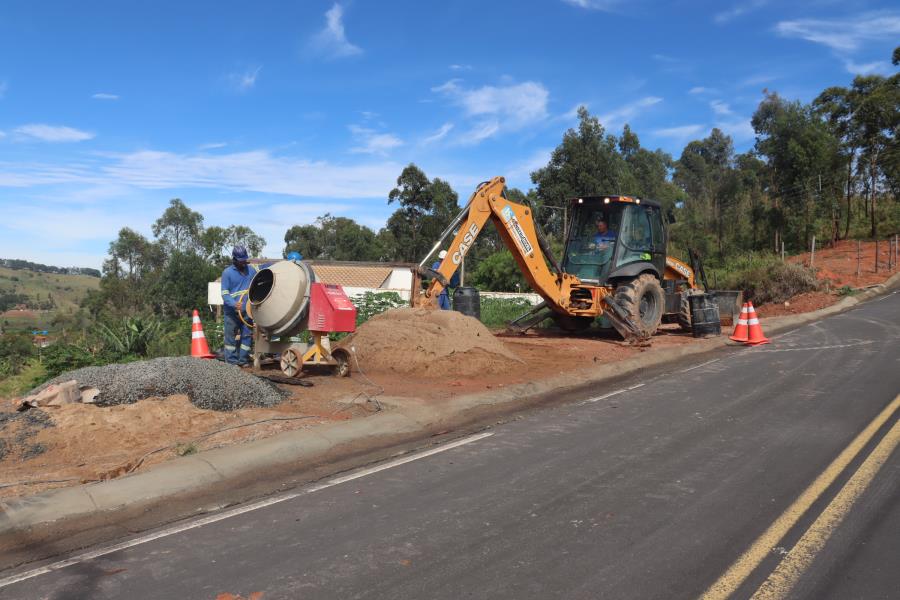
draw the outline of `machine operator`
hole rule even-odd
[[[249,255],[247,249],[243,246],[238,245],[233,248],[232,255],[232,264],[224,270],[221,279],[221,291],[224,303],[224,359],[227,363],[242,366],[249,364],[252,339],[252,332],[245,322],[249,320],[245,311],[249,286],[251,281],[258,270],[257,266],[249,264]]]
[[[596,220],[596,231],[591,240],[590,248],[598,253],[606,252],[614,245],[616,238],[616,233],[608,229],[607,222],[600,215]]]

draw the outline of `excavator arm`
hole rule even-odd
[[[451,223],[418,268],[418,275],[432,278],[431,282],[421,295],[413,295],[412,306],[436,308],[438,298],[488,222],[492,221],[505,245],[509,249],[528,283],[545,301],[541,304],[559,314],[576,317],[596,317],[605,313],[618,331],[629,341],[643,341],[644,337],[637,326],[630,320],[625,310],[617,305],[610,290],[605,287],[584,285],[577,277],[562,271],[550,256],[548,247],[538,229],[530,207],[511,201],[505,196],[505,178],[497,177],[478,186],[463,209]],[[456,232],[447,254],[436,270],[426,267],[427,260],[455,230]],[[553,264],[553,271],[548,263]]]
[[[413,299],[417,306],[434,306],[438,297],[460,265],[462,260],[488,222],[492,221],[505,245],[509,249],[531,287],[547,301],[549,305],[563,307],[567,305],[569,299],[562,294],[571,286],[562,284],[564,280],[568,283],[579,283],[576,277],[552,271],[545,260],[531,208],[507,199],[504,192],[505,182],[504,177],[496,177],[480,185],[471,196],[466,206],[448,229],[459,227],[447,254],[436,271],[424,267],[427,258],[419,266],[419,273],[432,278],[429,286],[419,298]],[[442,243],[443,239],[436,244],[435,249]]]

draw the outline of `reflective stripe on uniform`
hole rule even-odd
[[[224,348],[229,351],[233,351],[237,348],[235,346],[225,345],[224,344]]]
[[[249,345],[241,344],[240,348],[243,350],[248,350],[248,352],[251,348],[251,346]]]

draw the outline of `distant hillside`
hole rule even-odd
[[[4,296],[15,304],[22,300],[32,308],[47,307],[52,304],[55,310],[71,310],[77,308],[78,304],[87,294],[88,290],[99,288],[100,279],[94,276],[40,272],[7,268],[0,266],[0,296]],[[19,297],[18,301],[13,301],[15,297]]]
[[[4,267],[15,270],[26,270],[44,273],[80,275],[86,275],[100,278],[102,273],[98,270],[92,268],[64,267],[51,266],[20,259],[6,259],[0,258],[0,267]]]

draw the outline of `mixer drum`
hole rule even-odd
[[[257,272],[250,284],[248,294],[252,310],[252,315],[255,325],[270,337],[277,337],[305,329],[309,306],[311,285],[315,280],[315,275],[311,267],[304,262],[280,261]]]

